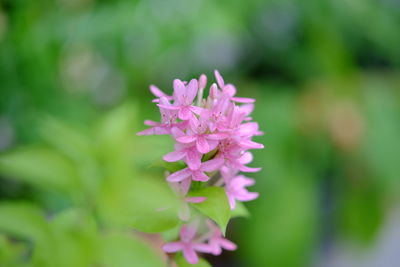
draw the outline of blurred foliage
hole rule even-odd
[[[157,111],[149,103],[151,96],[146,88],[151,82],[170,92],[172,78],[188,78],[203,72],[209,75],[215,67],[225,74],[225,79],[237,84],[239,96],[256,97],[257,104],[254,116],[266,134],[256,140],[266,144],[266,149],[255,152],[254,166],[262,166],[265,170],[256,176],[261,197],[248,205],[252,216],[247,220],[234,221],[232,234],[239,246],[238,254],[228,254],[225,262],[214,264],[233,266],[239,262],[246,266],[309,266],[315,256],[339,239],[365,246],[373,243],[387,215],[399,201],[400,115],[400,34],[400,4],[394,0],[326,0],[253,0],[243,1],[179,0],[117,1],[95,0],[60,0],[54,1],[2,0],[0,6],[0,148],[5,151],[0,157],[0,209],[0,266],[28,266],[26,259],[32,255],[35,266],[82,266],[94,259],[106,266],[122,266],[136,257],[155,265],[153,252],[128,230],[131,226],[147,232],[161,231],[163,226],[173,227],[175,218],[167,211],[151,225],[140,219],[155,215],[147,212],[164,203],[176,204],[160,178],[159,160],[171,145],[163,137],[134,138],[142,119],[158,119]],[[140,194],[140,188],[156,192],[152,198]],[[103,232],[111,226],[117,226],[118,232]],[[98,240],[106,240],[104,247],[94,247]],[[39,239],[37,248],[25,240]],[[19,238],[11,238],[1,232],[13,233]],[[60,244],[65,244],[65,251],[60,252]],[[65,263],[54,262],[63,258]]]
[[[156,246],[158,250],[149,247],[132,229],[148,232],[160,232],[178,225],[177,211],[178,201],[164,180],[151,176],[158,172],[148,171],[141,173],[144,168],[137,159],[140,155],[134,155],[132,149],[137,141],[132,133],[135,113],[131,105],[124,105],[99,119],[88,135],[51,118],[44,119],[39,132],[43,133],[43,143],[30,147],[24,147],[4,153],[0,157],[0,172],[10,178],[18,179],[35,187],[37,192],[32,200],[43,207],[24,202],[0,202],[0,230],[10,234],[16,239],[8,245],[6,237],[3,249],[6,256],[13,251],[14,243],[26,244],[30,246],[20,253],[24,258],[32,253],[32,266],[89,266],[97,263],[103,266],[131,266],[132,261],[141,266],[162,266],[160,246]],[[4,255],[4,264],[11,259]],[[28,264],[28,260],[22,260],[21,264]]]

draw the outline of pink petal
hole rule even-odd
[[[236,244],[235,244],[229,240],[225,239],[226,238],[221,238],[220,243],[222,247],[226,250],[230,250],[231,251],[238,249],[237,248]]]
[[[169,131],[167,129],[160,127],[153,127],[148,129],[147,129],[137,133],[136,135],[140,136],[147,135],[162,135],[169,134]]]
[[[237,199],[240,201],[250,201],[255,199],[258,198],[259,194],[260,193],[254,192],[246,192],[245,194],[237,195],[236,198]]]
[[[160,101],[160,99],[158,98],[156,98],[151,101],[154,103],[159,103]],[[173,97],[171,96],[163,96],[168,100],[173,100]]]
[[[239,135],[242,136],[250,136],[255,135],[258,131],[258,123],[254,122],[248,122],[250,123],[245,123],[240,125],[239,130]]]
[[[176,78],[173,82],[174,93],[174,97],[175,99],[179,99],[184,93],[185,95],[186,89],[186,88],[184,84],[181,80],[177,79]]]
[[[200,124],[200,123],[196,116],[191,116],[193,117],[189,120],[189,124],[192,131],[197,133],[197,130]]]
[[[243,140],[239,142],[239,145],[243,147],[243,148],[250,149],[260,149],[264,148],[264,145],[255,142],[250,140]]]
[[[154,126],[152,127],[156,126],[160,126],[160,123],[158,122],[153,121],[149,120],[145,120],[144,123],[145,125],[150,126]]]
[[[202,113],[202,111],[203,113],[205,109],[202,108],[197,106],[190,106],[190,110],[194,113],[198,114],[198,115]]]
[[[180,237],[182,241],[187,242],[191,241],[195,236],[197,231],[197,225],[193,224],[186,224],[182,226],[180,232]]]
[[[251,178],[248,178],[242,175],[238,176],[232,180],[231,184],[236,187],[241,188],[254,185],[255,184],[255,180]]]
[[[187,98],[188,104],[193,102],[193,101],[197,94],[198,88],[198,83],[196,79],[192,79],[189,83],[186,89],[187,94]]]
[[[181,107],[180,111],[179,109],[178,117],[183,120],[189,120],[193,115],[189,107],[185,106],[183,107]]]
[[[214,99],[218,98],[219,94],[219,91],[217,85],[214,83],[213,83],[210,88],[210,90],[209,94],[210,98]]]
[[[222,252],[222,250],[217,240],[213,240],[211,239],[209,243],[210,245],[211,250],[211,254],[212,254],[216,256],[220,255]]]
[[[199,88],[204,89],[206,87],[207,81],[207,76],[205,74],[201,74],[199,78]]]
[[[201,163],[201,154],[195,150],[189,150],[191,151],[187,151],[185,161],[189,167],[189,168],[193,170],[197,170],[200,167]]]
[[[225,133],[217,133],[213,134],[209,134],[205,137],[208,139],[215,140],[221,140],[225,139],[229,137],[229,135]]]
[[[183,249],[183,244],[180,242],[173,242],[169,243],[166,243],[162,248],[165,252],[169,253],[173,253],[179,251]]]
[[[197,136],[196,135],[192,135],[190,136],[182,136],[177,138],[176,140],[179,142],[186,144],[190,143],[196,140],[197,138]]]
[[[174,151],[169,153],[165,155],[164,155],[163,159],[166,161],[170,162],[174,162],[180,160],[185,157],[186,153],[182,151]]]
[[[253,158],[253,156],[251,152],[246,152],[239,158],[239,162],[242,164],[247,164],[251,162],[252,162]]]
[[[209,121],[209,128],[211,132],[214,132],[217,128],[217,124],[215,122],[211,121]]]
[[[212,249],[211,248],[208,244],[198,243],[194,243],[196,244],[192,244],[192,245],[194,249],[194,250],[204,253],[210,253]]]
[[[239,166],[239,170],[243,172],[258,172],[262,169],[260,168],[255,168],[249,167],[242,165],[243,166]]]
[[[236,208],[236,201],[235,197],[231,194],[229,192],[229,194],[227,193],[228,200],[230,205],[230,209],[233,210]]]
[[[205,154],[209,152],[210,151],[210,147],[206,139],[202,136],[198,136],[197,138],[196,147],[197,149],[200,153]]]
[[[222,77],[218,71],[216,70],[214,71],[215,77],[216,79],[218,84],[221,89],[224,88],[225,84],[224,85],[224,81]]]
[[[250,103],[254,103],[255,101],[256,100],[252,98],[236,97],[232,97],[231,100],[235,102],[242,103],[246,103],[246,104]]]
[[[178,106],[169,105],[161,104],[157,104],[157,106],[158,106],[165,109],[172,110],[177,110],[181,108]]]
[[[224,163],[224,159],[221,157],[217,158],[215,158],[206,162],[202,163],[201,167],[200,168],[202,171],[211,172],[216,170],[220,168]]]
[[[233,84],[228,84],[223,88],[223,92],[231,97],[232,97],[236,94],[236,90],[235,86],[231,85]]]
[[[192,175],[192,179],[196,181],[198,181],[205,182],[209,180],[209,178],[204,172],[198,171],[194,171]]]
[[[220,171],[223,178],[225,182],[226,183],[230,181],[235,175],[237,172],[238,171],[231,169],[233,168],[229,168],[225,166],[221,167]]]
[[[186,195],[188,192],[190,188],[192,180],[190,179],[185,179],[180,183],[181,189],[181,191],[183,195]]]
[[[187,261],[191,264],[197,264],[198,262],[198,257],[196,253],[193,248],[189,246],[185,246],[183,249],[183,255]]]
[[[186,202],[195,203],[200,203],[206,200],[208,198],[204,197],[186,197],[185,200]]]
[[[245,112],[246,116],[250,114],[251,114],[254,109],[254,104],[244,104],[246,105],[242,105],[241,108],[241,109]]]
[[[161,97],[165,97],[168,96],[157,87],[153,85],[150,85],[150,90],[153,95],[159,98]]]
[[[246,115],[238,106],[234,106],[234,109],[231,115],[230,122],[230,126],[233,127],[237,127],[242,122]]]
[[[215,149],[219,143],[218,141],[210,140],[208,140],[208,143],[210,147],[210,151]]]
[[[185,134],[182,130],[177,127],[173,127],[172,129],[171,127],[171,132],[172,136],[176,139],[179,137],[185,136]]]
[[[185,168],[185,169],[177,171],[178,172],[173,173],[167,177],[167,181],[170,182],[179,182],[189,177],[192,173],[188,168]]]

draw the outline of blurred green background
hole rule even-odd
[[[228,228],[228,236],[239,245],[239,250],[207,259],[213,266],[288,267],[314,266],[335,267],[396,267],[400,261],[400,141],[400,2],[396,0],[216,0],[59,0],[53,1],[1,0],[0,8],[0,266],[162,266],[161,259],[151,247],[159,247],[159,239],[128,238],[126,220],[143,211],[137,203],[152,207],[157,202],[173,202],[160,179],[162,172],[159,167],[150,167],[173,147],[168,137],[136,137],[144,119],[159,119],[147,85],[154,84],[171,93],[173,78],[190,79],[204,73],[213,81],[212,71],[217,68],[228,81],[237,85],[238,95],[258,99],[254,117],[266,135],[257,139],[267,147],[255,153],[254,166],[263,166],[263,171],[253,176],[258,180],[254,190],[261,193],[260,198],[246,205],[253,215],[248,219],[233,219]],[[151,231],[175,222],[167,213],[161,224],[150,225],[146,222],[134,222],[138,230]],[[143,187],[160,197],[154,199],[139,193]],[[104,236],[99,229],[112,229]],[[91,265],[93,257],[98,265]]]

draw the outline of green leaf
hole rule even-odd
[[[137,240],[132,234],[128,235],[118,234],[113,234],[101,238],[99,250],[99,266],[116,267],[129,267],[133,266],[148,267],[161,267],[166,265],[162,260],[162,254],[158,254],[145,244],[145,242]]]
[[[55,189],[62,192],[70,191],[76,188],[77,182],[76,171],[70,161],[60,154],[53,150],[40,147],[26,147],[6,153],[0,156],[0,172],[14,179],[16,179],[41,187],[49,189]]]
[[[33,241],[44,240],[48,234],[49,234],[50,230],[41,210],[37,207],[31,204],[27,203],[14,203],[2,202],[0,205],[0,230],[15,236]]]
[[[203,214],[213,220],[218,224],[221,229],[223,233],[225,233],[226,227],[229,221],[231,213],[229,203],[225,192],[223,188],[219,187],[208,187],[188,193],[192,197],[199,196],[208,197],[204,202],[198,203],[192,203],[193,206]]]
[[[96,246],[97,236],[96,225],[93,218],[89,216],[83,211],[76,209],[68,209],[58,214],[51,220],[50,225],[52,229],[53,238],[52,247],[54,250],[55,259],[57,260],[57,266],[64,267],[74,266],[81,267],[92,266],[96,253]],[[46,258],[48,257],[48,252],[42,250],[38,252],[37,257]]]
[[[176,263],[178,267],[211,267],[211,266],[205,259],[201,258],[199,258],[199,262],[196,264],[192,264],[188,263],[181,253],[179,253],[175,258],[175,263]]]
[[[17,242],[8,240],[6,237],[0,234],[0,266],[19,267],[23,266],[27,266],[26,264],[22,265],[24,261],[23,258],[28,252],[27,246],[21,242]]]
[[[137,176],[133,174],[134,169],[133,167],[135,163],[133,159],[133,154],[144,154],[142,153],[135,153],[134,144],[134,133],[135,111],[132,105],[126,104],[114,109],[106,114],[95,127],[94,142],[96,146],[96,154],[98,162],[101,167],[101,175],[105,176],[104,179],[108,186],[115,186],[109,183],[114,183],[118,184],[117,186],[122,186],[121,183],[130,182],[128,181]]]
[[[49,117],[44,119],[40,126],[39,131],[43,139],[56,150],[61,154],[65,156],[75,164],[77,172],[79,175],[79,181],[86,195],[90,195],[89,197],[93,196],[95,193],[101,180],[96,160],[97,160],[94,151],[93,137],[79,128],[73,127],[60,120]]]
[[[54,147],[65,155],[72,159],[76,161],[81,161],[90,155],[92,155],[91,140],[88,136],[84,134],[80,131],[68,125],[61,121],[54,118],[49,117],[44,119],[39,130],[42,137],[46,142]]]
[[[177,226],[173,228],[168,230],[161,233],[162,236],[164,241],[167,242],[171,242],[177,239],[178,239],[180,231],[180,225],[177,225]]]
[[[236,203],[236,208],[233,210],[231,210],[231,218],[241,217],[245,217],[247,218],[251,216],[250,212],[248,210],[244,204],[242,202],[238,201]]]
[[[161,166],[162,166],[166,169],[172,173],[183,169],[187,167],[184,163],[180,161],[176,162],[167,162],[163,160],[162,161]]]
[[[96,140],[98,145],[101,152],[105,152],[105,157],[112,157],[121,153],[125,153],[130,147],[126,145],[133,139],[134,135],[133,130],[136,118],[136,113],[134,109],[132,104],[126,104],[120,106],[109,112],[102,119],[99,123],[96,129],[96,133],[97,137]]]
[[[180,222],[177,214],[179,206],[179,202],[176,196],[165,181],[158,180],[151,177],[141,176],[140,179],[128,181],[123,184],[111,186],[105,185],[100,201],[99,206],[102,215],[108,222],[131,227],[144,232],[163,232],[176,226]]]
[[[218,148],[215,148],[215,149],[211,151],[204,155],[203,154],[202,161],[203,162],[207,161],[211,159],[217,154],[218,150]]]

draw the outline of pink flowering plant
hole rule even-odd
[[[163,156],[163,160],[168,163],[167,168],[166,180],[181,201],[180,207],[177,215],[181,221],[179,228],[179,236],[175,236],[163,245],[163,250],[172,257],[177,252],[179,257],[184,257],[188,263],[195,264],[199,262],[198,253],[208,253],[214,255],[220,255],[223,249],[228,250],[236,250],[236,245],[224,237],[226,226],[232,217],[248,214],[241,202],[251,201],[258,197],[258,193],[248,191],[248,187],[255,184],[254,179],[246,177],[239,172],[251,173],[260,171],[260,169],[247,166],[253,159],[250,149],[262,149],[263,145],[252,140],[253,136],[261,135],[257,121],[253,122],[250,115],[253,110],[255,100],[250,98],[236,97],[236,88],[231,84],[226,84],[219,72],[215,71],[216,83],[212,83],[206,91],[207,77],[203,74],[197,79],[193,79],[188,82],[177,79],[173,80],[173,94],[169,95],[152,85],[149,90],[157,97],[152,101],[160,108],[161,122],[146,120],[145,123],[149,128],[138,133],[138,135],[170,135],[175,142],[173,151]]]

